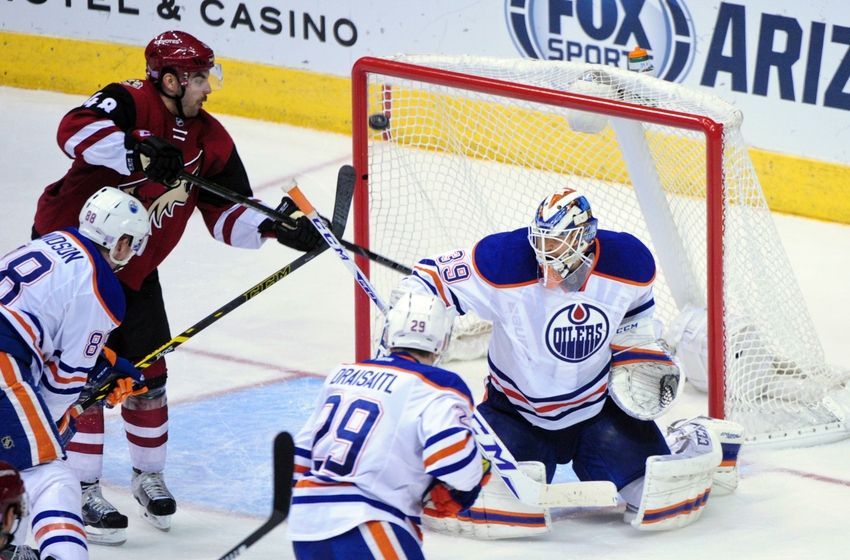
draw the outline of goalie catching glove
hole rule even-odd
[[[284,196],[276,211],[284,216],[284,220],[278,221],[271,219],[264,220],[258,228],[263,237],[274,237],[280,243],[293,249],[305,252],[321,247],[325,242],[321,235],[305,215],[299,209],[291,198]],[[329,227],[329,222],[322,218]]]
[[[630,318],[621,324],[614,335],[611,345],[613,355],[609,379],[609,394],[620,408],[632,417],[642,420],[653,420],[665,413],[679,395],[681,386],[680,370],[659,342],[650,317]]]
[[[174,182],[184,166],[182,151],[165,140],[153,135],[149,130],[137,129],[127,133],[125,137],[125,147],[128,151],[127,156],[127,165],[130,173],[141,171],[146,177],[152,181],[165,184]]]

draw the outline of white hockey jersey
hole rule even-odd
[[[295,484],[289,521],[289,536],[294,542],[323,540],[343,533],[367,521],[387,521],[406,528],[419,541],[423,495],[436,477],[454,488],[466,491],[474,488],[482,478],[481,457],[468,424],[473,406],[471,392],[460,377],[448,371],[418,363],[404,354],[392,354],[387,357],[337,367],[326,379],[316,409],[296,438]]]
[[[631,234],[599,230],[593,251],[595,255],[589,276],[578,291],[545,287],[538,281],[539,267],[527,238],[527,228],[486,236],[470,250],[459,250],[421,261],[402,283],[405,288],[437,294],[448,304],[456,306],[461,314],[472,311],[482,318],[494,322],[488,350],[489,378],[492,388],[504,394],[524,418],[534,425],[549,430],[565,428],[595,416],[601,410],[607,395],[608,375],[612,360],[611,339],[623,320],[652,314],[654,307],[652,288],[655,272],[654,260],[647,247]],[[641,356],[640,359],[670,359],[665,356]]]
[[[122,322],[125,310],[125,298],[121,286],[106,260],[94,244],[74,228],[47,234],[19,248],[0,259],[0,350],[30,363],[33,378],[24,380],[38,390],[48,408],[53,421],[57,421],[76,400],[111,331]],[[0,387],[7,388],[21,380],[4,378],[0,379]],[[28,424],[26,410],[21,410],[21,421]]]

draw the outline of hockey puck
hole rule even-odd
[[[385,115],[381,113],[377,113],[369,116],[368,122],[370,127],[374,130],[386,130],[389,126],[389,118]]]

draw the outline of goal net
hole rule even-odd
[[[827,365],[740,133],[741,114],[732,106],[715,97],[645,75],[605,66],[549,61],[431,56],[401,56],[390,59],[362,58],[353,68],[354,158],[360,181],[355,200],[355,242],[406,266],[451,249],[470,247],[483,236],[527,225],[540,200],[566,185],[587,195],[601,228],[633,233],[651,249],[659,267],[655,284],[656,316],[670,332],[671,325],[686,325],[688,332],[706,333],[701,339],[708,368],[709,414],[743,423],[750,441],[829,440],[847,436],[843,396],[848,373]],[[490,325],[475,317],[465,316],[459,319],[450,351],[456,360],[485,356]],[[381,321],[363,294],[355,296],[358,359],[372,354]],[[385,301],[401,277],[399,272],[358,259]]]

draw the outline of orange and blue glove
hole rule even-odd
[[[80,400],[84,400],[93,395],[96,401],[101,403],[109,409],[120,404],[129,397],[146,393],[148,389],[143,385],[144,379],[142,372],[133,365],[129,360],[119,357],[110,348],[104,348],[100,356],[89,374],[89,378]]]
[[[455,517],[462,511],[470,508],[476,500],[482,488],[490,480],[491,462],[482,456],[482,464],[483,474],[482,478],[476,486],[470,490],[464,491],[454,489],[437,479],[425,496],[424,510],[427,515],[438,518]]]

